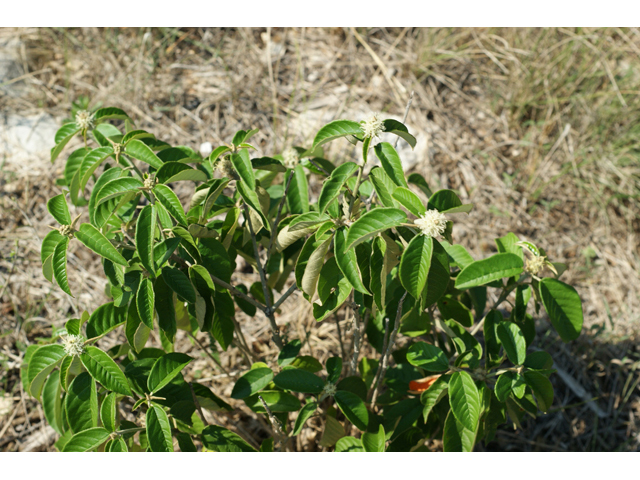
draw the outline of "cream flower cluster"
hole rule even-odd
[[[62,337],[63,344],[64,350],[67,355],[76,356],[81,355],[84,351],[84,337],[80,335],[74,335],[70,334]]]
[[[534,256],[531,258],[526,260],[525,265],[525,271],[533,275],[537,274],[545,267],[546,263],[546,257],[542,256]]]
[[[443,234],[446,228],[446,224],[447,220],[444,214],[440,213],[438,210],[433,209],[431,210],[427,210],[424,215],[415,220],[414,224],[421,230],[421,234],[430,237],[435,237]]]
[[[93,127],[93,118],[92,120],[93,115],[89,111],[85,110],[81,110],[76,113],[75,120],[76,124],[80,129],[85,130]]]
[[[373,139],[375,137],[379,137],[385,130],[383,121],[380,117],[379,113],[374,112],[369,115],[366,119],[360,122],[361,128],[363,132],[364,137]]]
[[[299,158],[296,150],[291,147],[289,147],[282,152],[283,162],[286,167],[292,169],[299,163]]]

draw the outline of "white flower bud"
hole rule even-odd
[[[199,150],[200,154],[204,157],[206,157],[210,155],[213,150],[213,146],[212,146],[211,142],[205,142],[200,145]]]

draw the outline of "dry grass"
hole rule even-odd
[[[556,412],[525,425],[525,429],[514,434],[505,429],[487,449],[638,450],[638,351],[635,343],[640,309],[640,220],[640,30],[500,29],[371,29],[364,30],[336,29],[147,29],[0,30],[0,41],[18,38],[23,42],[21,96],[0,96],[0,110],[25,115],[51,114],[58,121],[66,116],[71,101],[84,93],[97,103],[122,107],[160,139],[197,148],[201,142],[221,143],[240,128],[260,127],[257,143],[264,153],[280,152],[288,144],[307,144],[316,128],[335,118],[360,118],[371,109],[401,117],[410,91],[416,92],[407,123],[420,141],[415,153],[403,151],[409,169],[423,174],[434,188],[453,188],[476,206],[469,216],[456,218],[454,237],[478,259],[496,250],[492,239],[510,231],[545,248],[552,260],[570,264],[564,280],[576,286],[584,301],[586,335],[567,347],[547,333],[540,345],[557,353],[558,365],[587,390],[609,416],[594,423],[595,414],[586,406],[570,407],[583,400],[556,375]],[[49,449],[53,437],[42,434],[41,411],[20,394],[16,373],[24,347],[82,309],[92,310],[105,299],[100,265],[85,248],[71,247],[69,275],[77,298],[71,299],[40,277],[39,245],[52,221],[45,209],[46,198],[61,191],[55,183],[63,162],[51,166],[46,158],[31,157],[28,164],[8,157],[0,160],[0,307],[6,368],[1,387],[16,401],[0,422],[0,429],[7,428],[0,449],[21,450],[37,431],[45,436],[37,449]],[[334,321],[316,325],[304,301],[288,300],[279,319],[292,337],[310,338],[303,353],[319,355],[321,361],[339,349]],[[269,355],[267,322],[238,316],[256,356]],[[197,361],[195,371],[226,399],[233,383],[204,356]],[[219,421],[241,426],[257,438],[264,438],[268,428],[263,419],[243,410]],[[246,369],[246,361],[233,349],[218,356],[231,373]],[[330,152],[338,159],[352,154],[337,142]],[[322,433],[310,428],[306,444]],[[545,333],[547,324],[542,318],[538,328]],[[184,352],[194,348],[185,337]]]

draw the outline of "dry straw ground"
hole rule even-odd
[[[492,444],[478,446],[478,450],[637,450],[640,446],[639,349],[636,341],[640,317],[640,31],[636,29],[364,29],[1,29],[0,47],[17,51],[17,71],[0,86],[0,111],[5,120],[14,114],[34,119],[34,124],[60,122],[78,95],[88,95],[93,102],[123,108],[160,139],[197,148],[204,140],[218,145],[240,128],[260,127],[259,146],[264,154],[277,153],[290,144],[308,145],[315,128],[335,118],[361,119],[371,109],[401,118],[411,91],[415,92],[407,123],[420,142],[414,153],[403,150],[409,170],[422,173],[435,188],[453,188],[476,206],[468,217],[458,219],[453,235],[479,259],[496,251],[492,239],[509,231],[546,249],[551,259],[570,264],[564,280],[576,286],[584,301],[585,327],[581,339],[565,346],[550,332],[545,318],[538,320],[539,346],[553,353],[560,373],[551,377],[557,393],[552,413],[524,423],[522,431],[505,426]],[[70,283],[75,286],[76,298],[72,299],[41,277],[39,243],[54,220],[46,213],[45,200],[61,191],[54,181],[61,175],[62,162],[51,165],[45,153],[29,153],[5,142],[0,153],[0,379],[0,451],[51,450],[55,437],[45,425],[41,408],[21,391],[18,370],[25,347],[79,311],[95,309],[105,298],[100,264],[87,249],[73,245],[69,258]],[[286,302],[278,322],[294,337],[310,336],[306,346],[322,358],[339,352],[335,321],[316,324],[306,303],[294,295]],[[197,357],[192,374],[228,398],[234,375],[248,367],[236,349],[214,354],[232,375],[226,375],[185,337],[181,349]],[[238,405],[238,413],[215,419],[258,441],[268,433],[265,421]],[[270,354],[266,320],[237,315],[257,356]],[[296,449],[313,449],[322,434],[318,423],[297,441]],[[340,144],[331,153],[340,158]]]

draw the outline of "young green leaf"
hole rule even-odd
[[[424,405],[423,410],[423,414],[424,422],[427,422],[429,415],[433,408],[448,392],[450,376],[448,375],[442,375],[425,391],[421,395],[420,399],[422,404]]]
[[[62,435],[64,432],[62,401],[61,395],[62,391],[60,381],[60,376],[54,374],[49,376],[44,386],[42,393],[42,404],[45,418],[49,424],[58,434]]]
[[[466,428],[463,423],[459,421],[451,410],[447,416],[444,426],[443,439],[443,448],[445,452],[471,452],[475,444],[475,440],[476,432]]]
[[[521,365],[524,363],[526,356],[526,341],[524,335],[519,327],[515,323],[509,322],[501,322],[497,327],[497,335],[510,361],[515,365]]]
[[[472,209],[473,205],[471,204],[463,204],[456,193],[451,190],[445,190],[440,190],[434,193],[430,198],[427,207],[428,210],[435,209],[442,213],[461,213],[459,212],[467,213]]]
[[[207,181],[208,178],[206,173],[199,169],[196,169],[182,163],[176,162],[167,162],[156,172],[156,179],[161,184],[167,184],[180,181]]]
[[[98,426],[98,406],[96,386],[95,380],[86,372],[82,372],[72,381],[68,389],[68,393],[65,397],[65,411],[67,420],[72,431],[76,433]]]
[[[104,352],[98,348],[91,346],[87,346],[84,353],[80,357],[83,364],[91,376],[97,381],[110,390],[121,394],[131,396],[132,394],[126,378],[124,374],[117,364]]]
[[[53,257],[53,253],[57,244],[64,240],[66,238],[56,230],[51,230],[45,237],[42,242],[41,251],[41,257],[43,274],[51,283],[53,280],[53,267],[52,263]]]
[[[174,352],[162,356],[155,362],[148,377],[147,386],[150,392],[153,393],[160,390],[169,383],[191,362],[192,358],[186,354]]]
[[[540,410],[546,413],[553,403],[553,386],[547,377],[538,372],[531,371],[527,371],[523,374],[526,382],[531,389],[538,403],[538,406]]]
[[[407,188],[403,187],[397,187],[393,193],[392,192],[392,197],[413,214],[417,217],[419,217],[425,214],[426,210],[424,205],[417,195]]]
[[[309,402],[301,409],[297,416],[292,434],[292,436],[296,436],[300,434],[305,423],[316,411],[318,406],[317,402]]]
[[[351,436],[347,436],[339,439],[335,445],[335,452],[365,452],[364,448],[362,444],[361,440]]]
[[[225,428],[215,425],[209,425],[202,430],[202,443],[207,449],[219,452],[255,452],[256,450],[237,434]]]
[[[194,304],[196,301],[195,291],[192,284],[187,275],[177,268],[173,267],[164,267],[162,270],[162,277],[167,285],[175,292],[189,303]]]
[[[398,154],[392,145],[386,142],[381,142],[374,147],[375,154],[380,160],[383,169],[395,184],[396,186],[401,187],[408,188],[408,186],[403,169],[401,160]]]
[[[273,380],[273,371],[269,368],[254,368],[249,371],[238,379],[235,384],[231,394],[231,398],[238,399],[244,399],[260,391]]]
[[[361,431],[366,431],[369,421],[369,415],[365,402],[358,396],[351,392],[339,390],[336,393],[334,397],[337,405],[350,422]]]
[[[158,170],[165,164],[145,143],[138,139],[133,139],[127,143],[124,149],[124,153],[125,153],[133,158],[144,162]]]
[[[417,342],[410,346],[407,352],[407,359],[410,364],[431,372],[442,372],[449,369],[449,361],[443,351],[439,348],[425,342]]]
[[[163,408],[157,405],[152,404],[147,411],[146,418],[146,431],[150,449],[154,452],[173,452],[173,444],[171,430],[171,424],[167,415]]]
[[[336,384],[341,376],[343,364],[341,357],[331,357],[327,359],[326,366],[328,376],[327,377],[327,382]]]
[[[301,404],[299,399],[292,394],[280,391],[261,391],[260,393],[251,396],[244,399],[247,406],[253,411],[257,413],[266,413],[266,411],[258,396],[262,396],[270,410],[275,413],[297,411],[301,409]]]
[[[308,182],[302,166],[297,164],[292,171],[287,175],[293,175],[286,196],[290,212],[293,214],[302,214],[309,211],[309,201]]]
[[[377,208],[370,211],[365,214],[352,224],[348,231],[346,245],[347,250],[373,237],[379,233],[400,225],[407,221],[407,216],[403,211],[395,208]]]
[[[100,427],[95,427],[79,432],[72,436],[68,442],[65,445],[62,451],[65,452],[85,452],[93,450],[109,439],[110,432],[104,428]]]
[[[91,315],[86,326],[86,332],[87,338],[94,338],[105,334],[114,329],[126,321],[126,308],[123,307],[119,308],[114,305],[114,302],[109,302],[98,307]]]
[[[125,120],[130,120],[127,114],[121,109],[113,107],[104,107],[106,108],[101,108],[95,111],[92,117],[96,123],[102,122],[110,119]]]
[[[249,157],[249,152],[245,149],[243,149],[238,152],[230,155],[230,159],[236,171],[242,180],[248,185],[250,189],[255,190],[256,186],[255,177],[251,161]]]
[[[162,184],[158,184],[153,188],[153,192],[157,200],[164,206],[174,219],[184,226],[188,226],[188,221],[181,203],[175,193],[168,187]]]
[[[78,189],[78,192],[83,193],[86,186],[89,180],[98,167],[110,156],[114,154],[113,148],[109,147],[102,147],[90,151],[84,156],[75,176],[77,175],[77,179],[72,178],[72,190]],[[76,194],[72,193],[72,198],[78,195]]]
[[[416,235],[408,245],[402,255],[399,268],[398,275],[402,285],[415,299],[419,299],[427,281],[428,274],[431,264],[431,259],[433,251],[433,239],[424,235]]]
[[[350,176],[358,169],[358,165],[352,162],[346,162],[335,169],[324,183],[318,199],[318,208],[321,213],[325,213],[327,208],[339,195],[342,188]]]
[[[201,238],[198,248],[202,260],[202,264],[210,274],[228,283],[231,281],[232,270],[230,257],[227,251],[222,244],[218,240],[211,238]]]
[[[386,444],[385,437],[385,431],[383,425],[379,425],[378,432],[376,433],[371,433],[367,432],[363,433],[361,440],[365,451],[368,452],[384,452]]]
[[[155,295],[153,282],[148,278],[142,278],[139,285],[136,296],[136,302],[137,310],[140,320],[151,330],[153,330],[153,324],[155,300]]]
[[[383,121],[384,129],[385,133],[390,133],[398,136],[402,138],[414,149],[416,144],[416,139],[413,135],[409,134],[407,127],[402,123],[398,121],[391,119],[387,119]]]
[[[295,392],[315,394],[321,393],[324,387],[324,381],[320,378],[312,373],[298,369],[289,369],[284,370],[273,378],[273,382],[280,388]]]
[[[449,393],[451,409],[457,420],[468,430],[475,433],[477,429],[480,415],[480,399],[478,390],[471,376],[466,371],[458,371],[453,373],[449,382]]]
[[[313,143],[312,150],[319,146],[341,137],[353,135],[362,135],[362,130],[360,124],[356,122],[348,120],[336,120],[326,125],[319,130],[314,139]]]
[[[366,295],[370,295],[362,280],[362,276],[359,268],[355,249],[346,249],[347,228],[341,228],[336,231],[334,239],[334,249],[336,261],[339,268],[352,286],[358,291]]]
[[[63,291],[72,297],[68,283],[67,276],[67,249],[69,242],[69,238],[63,238],[55,247],[52,256],[52,264],[53,275],[57,283]]]
[[[62,126],[56,133],[55,138],[56,146],[51,149],[51,163],[53,163],[62,151],[66,145],[75,135],[81,131],[81,130],[74,121],[73,123],[68,123]]]
[[[144,186],[140,180],[132,177],[120,177],[109,181],[102,187],[96,197],[96,207],[114,198],[130,193],[134,193]]]
[[[374,167],[370,172],[369,177],[378,196],[381,204],[385,207],[398,208],[399,204],[393,197],[394,192],[398,187],[382,168],[378,167]]]
[[[523,261],[517,255],[510,253],[499,253],[485,259],[473,262],[465,267],[456,278],[455,288],[462,290],[476,286],[484,285],[496,280],[521,274],[523,271]]]
[[[574,340],[579,336],[583,323],[583,314],[581,301],[577,292],[573,287],[553,278],[544,278],[539,283],[539,291],[542,302],[550,318],[552,324],[564,342],[568,342]]]
[[[147,271],[155,278],[155,274],[153,248],[156,225],[156,209],[153,205],[149,204],[142,209],[138,218],[135,234],[136,248],[142,264]]]
[[[52,216],[62,225],[71,225],[71,219],[68,207],[65,198],[65,194],[60,194],[55,196],[48,200],[47,205],[47,209]]]
[[[114,432],[117,428],[117,396],[116,392],[111,392],[105,397],[101,406],[100,413],[100,417],[103,425],[108,431]]]
[[[106,258],[116,264],[128,267],[128,263],[126,260],[103,234],[91,224],[85,223],[80,226],[78,231],[74,233],[75,237],[88,248],[104,258]]]

